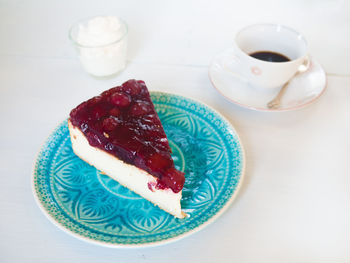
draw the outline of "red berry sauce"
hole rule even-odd
[[[128,164],[132,164],[148,172],[159,179],[156,186],[159,189],[166,189],[170,188],[173,192],[177,193],[182,190],[185,181],[184,174],[174,168],[174,164],[170,154],[171,152],[167,138],[155,109],[144,81],[129,80],[121,86],[118,86],[105,91],[100,95],[92,98],[82,103],[70,112],[70,119],[73,125],[81,130],[87,138],[90,145],[101,149],[116,156]]]

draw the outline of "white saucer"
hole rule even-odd
[[[247,82],[240,77],[238,65],[236,69],[232,68],[228,71],[224,61],[234,56],[233,49],[228,49],[214,57],[209,68],[209,77],[214,87],[226,98],[232,102],[246,108],[262,111],[285,111],[298,109],[309,105],[322,95],[327,85],[327,81],[325,72],[319,63],[317,63],[312,57],[309,69],[305,72],[295,77],[290,83],[281,100],[281,106],[277,109],[269,109],[266,104],[273,99],[278,93],[280,88],[267,89],[256,87]]]

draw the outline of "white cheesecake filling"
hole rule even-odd
[[[89,164],[92,165],[124,186],[138,194],[169,213],[179,218],[183,218],[187,215],[181,211],[181,206],[180,202],[182,195],[182,191],[175,193],[170,189],[157,189],[153,187],[149,188],[149,186],[155,186],[157,183],[157,178],[151,175],[145,171],[136,167],[136,166],[125,163],[114,156],[98,148],[91,146],[85,136],[80,130],[80,129],[73,126],[69,120],[68,125],[74,153]]]

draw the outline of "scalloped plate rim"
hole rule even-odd
[[[43,147],[61,122],[53,128],[46,138],[41,144],[36,154],[32,165],[31,188],[35,202],[41,211],[50,222],[64,232],[78,239],[88,243],[111,248],[123,248],[128,249],[150,247],[154,247],[171,243],[177,241],[200,231],[215,221],[228,209],[235,199],[240,189],[245,176],[246,162],[246,154],[241,140],[236,130],[228,119],[220,113],[207,104],[195,99],[186,97],[182,95],[160,91],[150,90],[151,95],[153,93],[163,94],[167,96],[171,96],[174,95],[203,105],[211,110],[226,122],[228,129],[232,130],[235,135],[236,135],[237,141],[241,147],[242,163],[242,168],[240,174],[239,180],[233,194],[227,201],[223,207],[214,215],[200,225],[183,233],[176,236],[158,241],[143,243],[132,244],[112,243],[105,242],[88,238],[78,234],[65,227],[55,220],[45,208],[39,199],[37,191],[35,189],[35,181],[34,183],[35,176],[36,164],[39,156],[42,151]]]

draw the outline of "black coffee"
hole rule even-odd
[[[259,52],[255,52],[251,54],[250,55],[250,56],[260,60],[271,62],[286,62],[291,60],[287,57],[281,54],[276,52],[266,51],[257,51]]]

